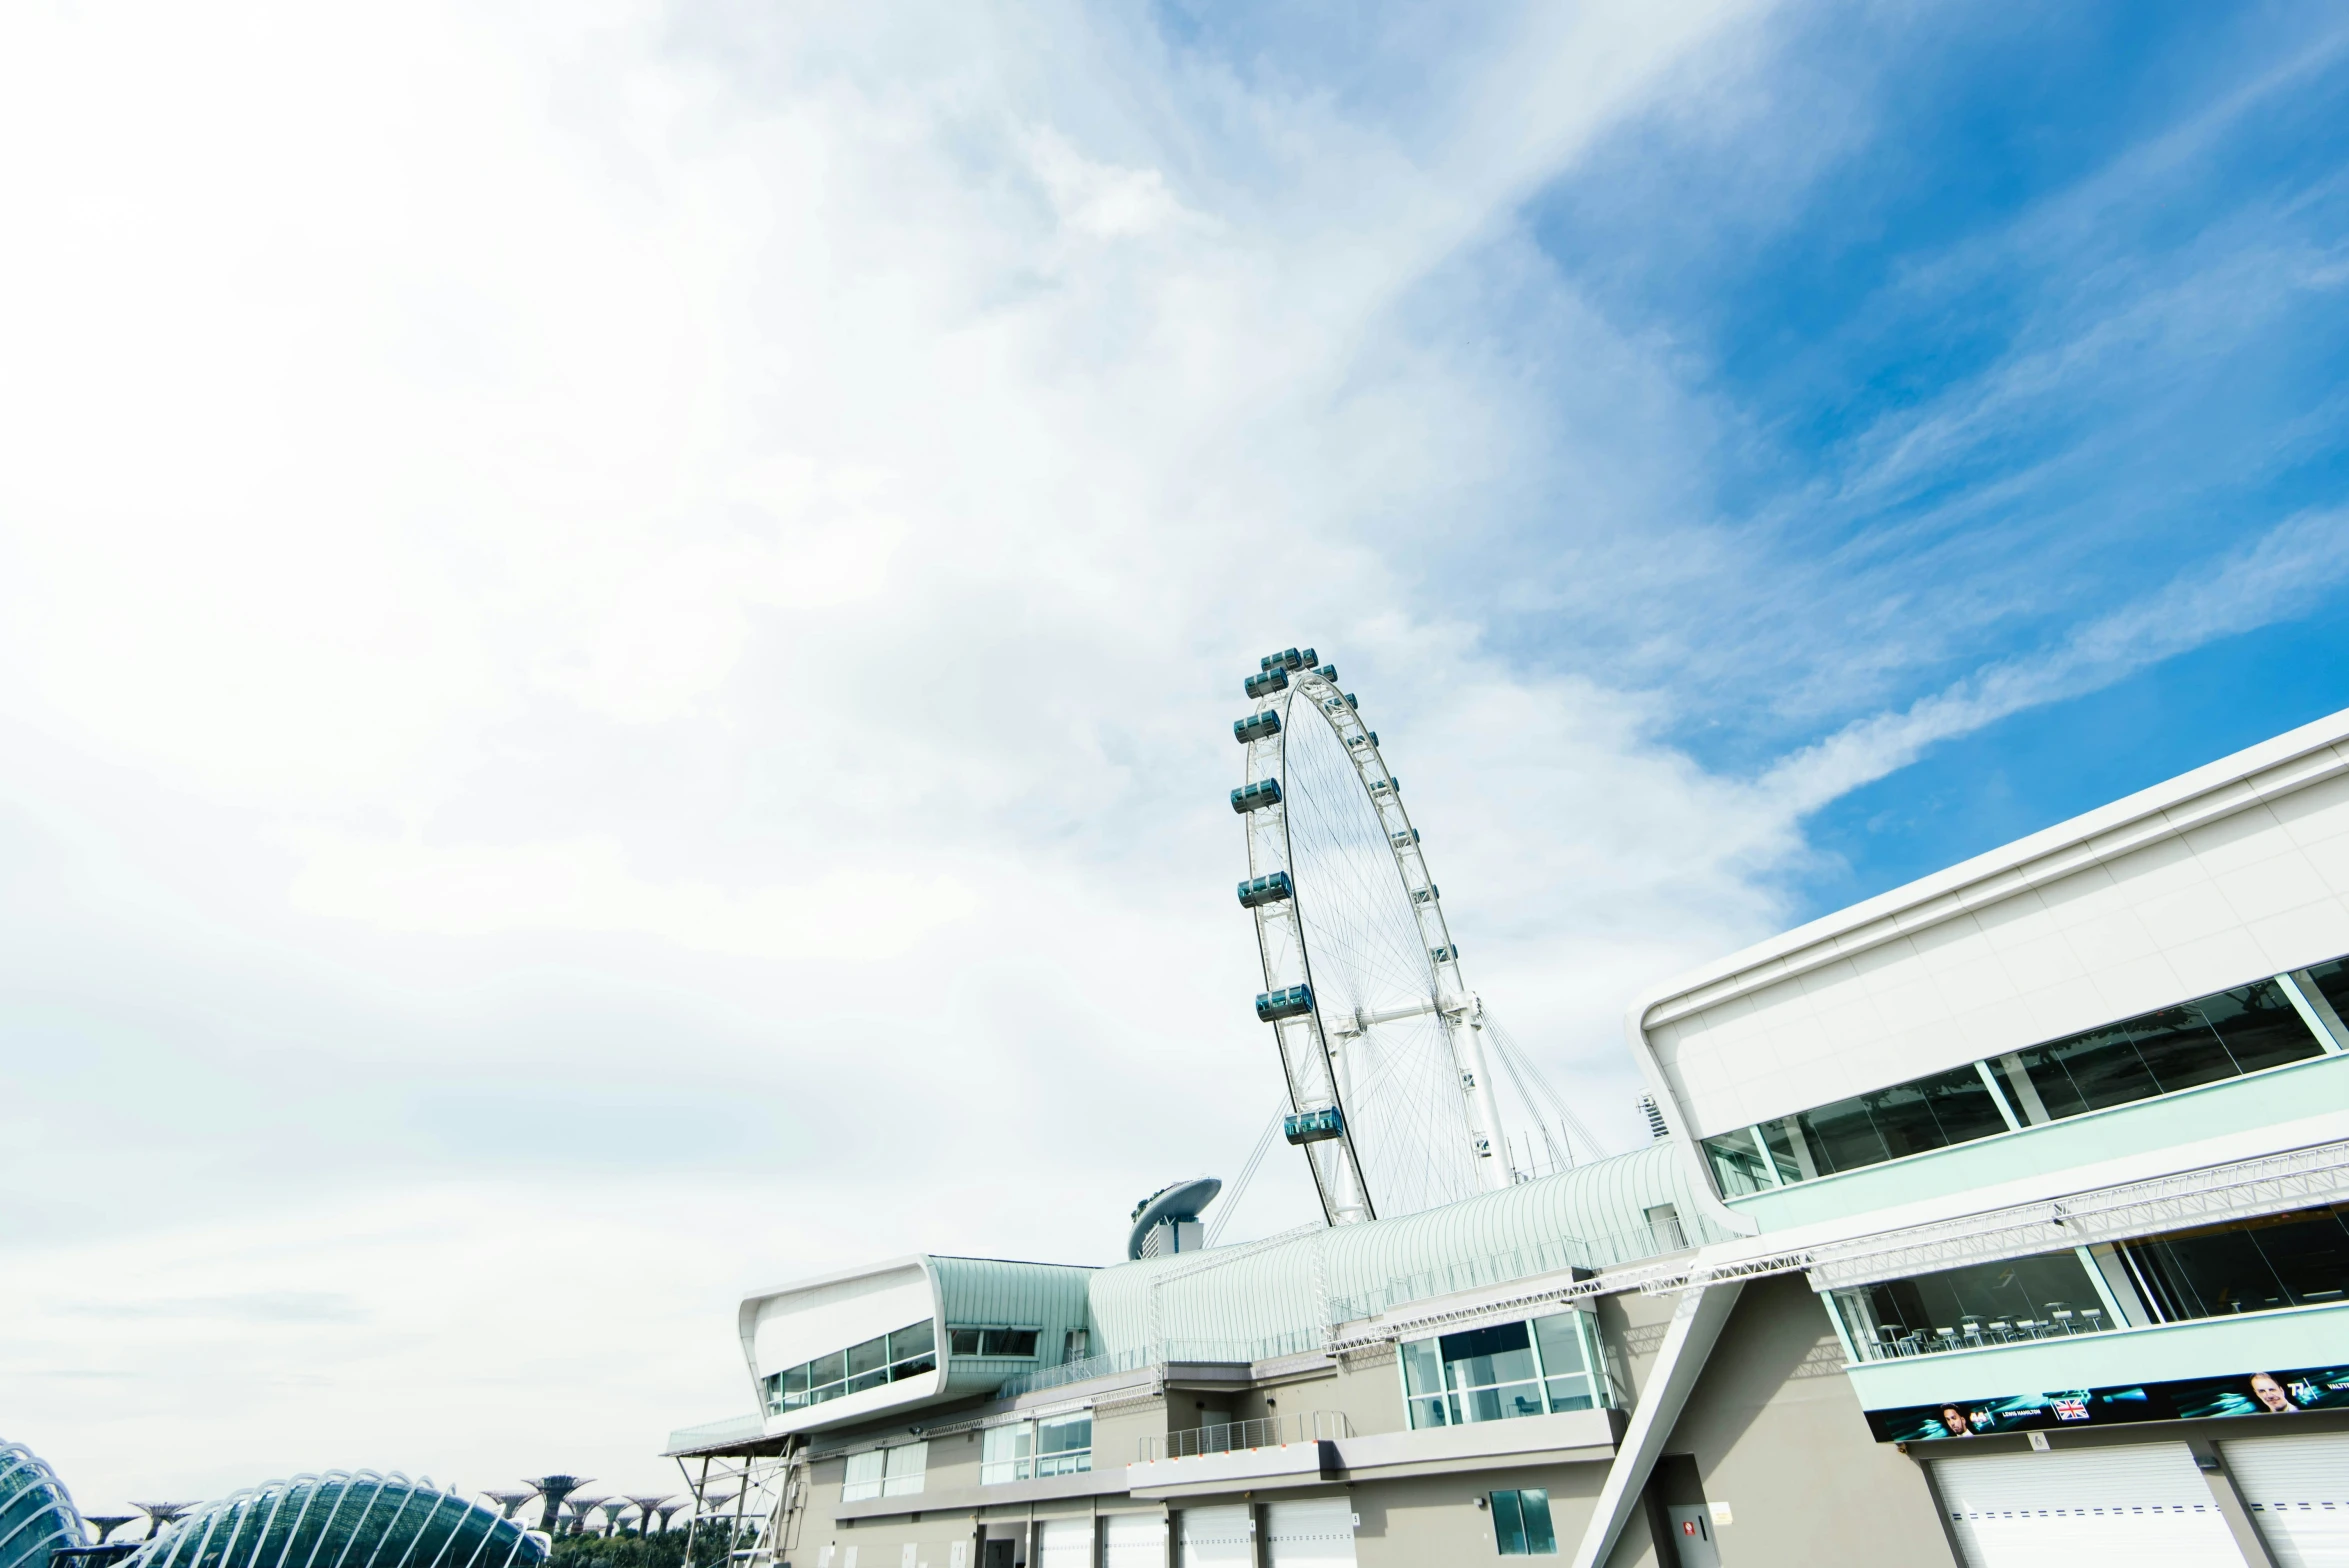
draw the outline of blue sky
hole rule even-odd
[[[0,1108],[0,1176],[45,1200],[0,1218],[0,1254],[40,1287],[0,1307],[20,1429],[98,1506],[329,1463],[399,1465],[483,1484],[552,1468],[653,1485],[658,1432],[740,1408],[729,1311],[740,1290],[920,1247],[1074,1259],[1113,1256],[1132,1199],[1178,1176],[1237,1168],[1277,1098],[1226,795],[1240,682],[1264,649],[1310,642],[1339,664],[1403,776],[1474,985],[1608,1144],[1639,1139],[1622,1013],[1640,987],[2344,705],[2345,33],[2320,8],[1577,6],[756,6],[717,0],[184,8],[124,0],[0,20],[0,172],[40,239],[0,257],[0,429],[0,1044],[24,1093]],[[1300,1169],[1270,1164],[1233,1233],[1275,1229],[1311,1205]]]

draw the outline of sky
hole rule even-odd
[[[664,1434],[749,1408],[732,1316],[744,1290],[918,1250],[1111,1262],[1133,1200],[1180,1176],[1235,1173],[1279,1099],[1229,807],[1242,676],[1292,643],[1334,660],[1403,777],[1470,981],[1608,1149],[1640,1138],[1622,1014],[1641,987],[2349,704],[2349,27],[2321,6],[1708,5],[753,4],[740,0],[352,5],[35,0],[0,16],[0,600],[0,1163],[0,1437],[34,1445],[93,1513],[331,1466],[395,1467],[473,1489],[560,1469],[620,1492],[675,1489]],[[1280,1150],[1232,1213],[1235,1238],[1311,1212],[1303,1167]]]

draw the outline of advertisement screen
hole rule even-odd
[[[1950,1400],[1935,1404],[1867,1412],[1872,1433],[1881,1442],[1937,1441],[2008,1432],[2217,1417],[2287,1415],[2307,1410],[2349,1408],[2349,1365],[2301,1369],[2260,1370],[2217,1377]]]

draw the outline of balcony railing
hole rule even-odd
[[[1955,1325],[1913,1330],[1897,1325],[1880,1325],[1873,1340],[1854,1340],[1862,1361],[1886,1361],[1972,1349],[2040,1342],[2101,1333],[2121,1326],[2100,1308],[2058,1308],[2044,1317],[2001,1319],[1965,1318]]]
[[[1139,1461],[1146,1463],[1201,1455],[1284,1446],[1288,1444],[1339,1439],[1352,1435],[1349,1420],[1343,1412],[1318,1411],[1306,1413],[1274,1416],[1176,1431],[1160,1436],[1144,1436],[1139,1443]]]

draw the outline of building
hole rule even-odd
[[[1668,1135],[1640,1151],[1416,1215],[1089,1268],[922,1255],[781,1288],[743,1301],[738,1326],[758,1416],[675,1437],[679,1458],[737,1476],[755,1563],[812,1568],[1097,1568],[1458,1564],[1526,1554],[1608,1565],[2349,1563],[2349,720],[2345,712],[1731,956],[1636,999],[1627,1036]]]

